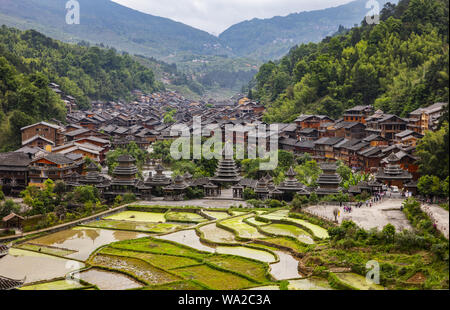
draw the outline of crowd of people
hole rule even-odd
[[[355,208],[360,208],[364,206],[364,204],[366,208],[368,207],[370,208],[376,204],[382,202],[385,197],[388,194],[385,192],[376,192],[378,193],[374,193],[374,195],[372,198],[368,199],[364,202],[359,202],[354,205]],[[343,207],[344,212],[347,213],[351,213],[352,211],[352,206],[353,205],[340,203],[340,207],[342,208]]]

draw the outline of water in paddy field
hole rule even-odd
[[[67,258],[72,258],[85,261],[93,251],[100,247],[114,242],[140,238],[148,236],[147,234],[125,231],[118,231],[78,227],[73,229],[63,231],[52,234],[36,239],[32,240],[33,244],[38,244],[68,249],[78,251],[67,256]]]
[[[228,231],[221,228],[217,227],[215,223],[213,223],[204,226],[198,229],[204,234],[204,238],[213,242],[220,243],[238,243],[236,242],[234,234]]]
[[[329,285],[328,280],[321,278],[316,277],[313,277],[309,278],[289,281],[288,289],[291,290],[333,290],[333,288]]]
[[[251,290],[262,291],[260,290],[265,291],[276,290],[280,290],[280,287],[275,285],[271,286],[258,287],[249,289],[247,290],[253,291]]]
[[[276,280],[283,280],[300,278],[301,276],[298,271],[298,266],[299,262],[291,255],[280,251],[275,252],[280,260],[278,263],[272,264],[270,266],[270,273],[274,276]]]
[[[12,248],[7,256],[4,257],[0,262],[0,274],[3,276],[14,279],[21,280],[26,277],[25,283],[32,283],[45,280],[49,280],[66,276],[66,274],[84,267],[84,264],[71,260],[34,252]]]
[[[141,222],[158,223],[162,223],[166,222],[166,220],[164,216],[164,213],[142,212],[136,211],[126,211],[119,213],[105,218],[105,219],[112,220],[119,220],[126,221]]]
[[[227,254],[239,256],[253,259],[268,263],[272,263],[276,261],[276,257],[269,252],[263,250],[259,250],[251,248],[240,246],[221,246],[217,247],[217,253],[222,254]]]
[[[80,279],[89,283],[97,286],[101,290],[124,290],[138,288],[142,287],[143,285],[131,278],[123,274],[94,268],[81,273],[80,275]]]
[[[184,230],[186,231],[181,231],[166,235],[157,237],[158,238],[175,242],[202,251],[213,253],[215,252],[215,248],[202,244],[199,237],[194,230]]]
[[[213,217],[218,220],[224,219],[231,216],[229,214],[225,212],[211,211],[206,211],[205,209],[204,213],[212,217]]]

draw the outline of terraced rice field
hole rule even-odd
[[[242,246],[220,246],[216,248],[216,252],[222,254],[226,254],[240,256],[257,260],[268,263],[273,263],[278,259],[274,255],[269,252],[262,249],[260,250],[246,247]]]
[[[180,256],[197,259],[203,259],[206,253],[201,253],[191,248],[184,246],[181,244],[173,244],[161,239],[157,239],[143,238],[141,239],[125,241],[118,243],[116,243],[109,246],[118,249],[143,252],[148,253],[168,255]]]
[[[185,257],[172,256],[166,255],[147,253],[115,249],[110,247],[105,247],[98,253],[103,254],[130,257],[137,258],[145,261],[153,265],[162,269],[168,270],[192,265],[199,264],[199,261],[197,260]]]
[[[142,284],[132,278],[121,273],[92,268],[84,272],[80,273],[80,279],[96,286],[101,290],[125,290],[139,288],[143,286]]]
[[[205,288],[191,281],[181,281],[177,282],[174,282],[166,284],[147,287],[143,290],[205,290]]]
[[[208,246],[201,243],[200,238],[196,233],[195,230],[184,230],[186,231],[181,231],[166,235],[157,237],[158,238],[160,239],[173,241],[190,247],[201,251],[211,252],[211,253],[215,251],[216,250],[212,247]]]
[[[281,246],[293,249],[295,251],[300,253],[304,252],[305,248],[305,245],[297,241],[297,242],[286,237],[270,237],[268,238],[264,238],[263,240],[270,243]]]
[[[220,224],[225,226],[235,231],[236,231],[238,236],[244,238],[254,239],[267,237],[259,232],[256,228],[250,225],[243,222],[244,219],[252,217],[253,216],[244,215],[246,216],[241,216],[233,218],[220,221]]]
[[[249,213],[252,211],[248,210],[250,211],[231,211],[231,212],[233,216],[244,215]]]
[[[270,272],[276,280],[283,280],[300,278],[301,276],[298,271],[298,266],[299,262],[291,255],[280,251],[275,252],[279,258],[279,262],[274,264],[270,264]]]
[[[230,217],[230,216],[227,212],[211,211],[206,211],[205,209],[204,213],[212,217],[213,217],[218,220],[224,219]]]
[[[215,223],[213,223],[200,227],[199,230],[204,234],[204,238],[215,243],[238,243],[236,242],[234,234],[228,231],[221,228],[217,227]]]
[[[384,288],[383,286],[371,283],[367,283],[366,278],[360,275],[352,273],[336,273],[337,278],[341,281],[350,285],[360,290],[383,290]]]
[[[166,221],[164,214],[164,213],[145,212],[135,211],[125,211],[105,218],[106,219],[113,220],[128,221],[137,222],[160,223],[165,223]]]
[[[277,285],[269,285],[271,286],[266,286],[251,288],[247,290],[252,291],[254,290],[257,291],[275,291],[280,290],[280,287]]]
[[[85,289],[90,287],[74,281],[52,280],[65,277],[67,273],[84,268],[84,264],[69,259],[87,260],[93,267],[80,273],[82,280],[102,290],[121,290],[143,288],[151,290],[194,290],[207,289],[228,290],[245,289],[276,290],[280,289],[273,280],[290,280],[288,289],[330,289],[327,280],[316,278],[293,280],[302,277],[298,272],[298,261],[291,255],[269,246],[254,243],[252,247],[236,240],[236,236],[248,239],[260,239],[292,248],[300,252],[308,244],[314,244],[312,237],[305,231],[293,225],[271,224],[256,220],[254,212],[233,211],[234,219],[226,212],[210,210],[204,210],[205,214],[218,219],[219,223],[231,231],[218,227],[216,223],[209,223],[196,229],[180,230],[209,220],[196,213],[171,211],[166,213],[127,211],[78,227],[44,236],[13,248],[0,265],[0,274],[11,278],[20,279],[27,275],[27,283],[33,285],[22,288],[26,290],[60,290]],[[270,214],[258,210],[258,214],[268,219],[287,219],[290,210],[279,210]],[[356,287],[364,287],[359,276],[351,274],[337,274],[345,281]],[[325,233],[307,221],[288,218],[294,222],[300,224],[312,230],[315,236],[326,238]],[[201,242],[198,231],[204,238],[219,246],[210,246]],[[299,242],[288,238],[282,236],[296,237]],[[164,234],[152,238],[149,234]],[[278,236],[272,237],[257,230]],[[92,252],[103,247],[91,257]],[[237,246],[225,246],[232,242]],[[43,283],[33,284],[42,281],[51,281]]]
[[[90,261],[91,265],[98,266],[114,269],[127,273],[131,274],[144,281],[149,285],[169,283],[180,279],[177,277],[162,270],[158,269],[154,267],[148,263],[138,259],[125,257],[114,256],[101,254],[96,254]]]
[[[272,234],[280,236],[290,236],[296,238],[300,241],[306,244],[314,244],[314,242],[312,238],[308,233],[301,229],[297,227],[292,225],[278,224],[269,224],[271,225],[261,227],[261,230],[270,234]]]
[[[116,231],[101,229],[77,227],[72,229],[66,230],[32,240],[33,244],[63,248],[75,251],[73,254],[67,255],[68,258],[72,258],[85,261],[93,251],[102,246],[114,242],[139,238],[147,236],[146,234],[134,232],[122,231]]]
[[[60,248],[57,248],[46,246],[29,243],[24,243],[26,244],[22,244],[15,246],[15,247],[19,249],[28,250],[38,252],[44,254],[46,254],[58,256],[67,256],[76,252],[77,251]]]
[[[180,222],[196,223],[200,223],[208,221],[207,219],[196,213],[184,212],[167,212],[165,216],[167,221]]]
[[[178,230],[178,229],[188,227],[185,225],[181,225],[166,223],[154,223],[140,222],[112,220],[102,220],[93,222],[83,225],[86,227],[108,229],[119,230],[134,231],[150,233],[169,233]]]
[[[255,219],[257,218],[253,217],[249,217],[251,218],[247,218],[246,221],[253,225],[257,226],[261,226],[266,225],[269,223],[262,222]]]
[[[85,286],[76,281],[70,280],[59,280],[57,281],[47,282],[33,285],[25,286],[19,289],[22,290],[35,290],[37,291],[42,290],[46,291],[51,290],[68,290],[81,289],[85,287]]]
[[[14,279],[24,279],[26,276],[26,284],[66,277],[67,273],[83,268],[85,265],[76,261],[71,260],[34,252],[30,251],[12,248],[9,252],[9,254],[2,258],[0,265],[0,274],[3,276]]]
[[[333,290],[333,288],[331,287],[326,279],[317,277],[313,277],[304,279],[297,280],[293,280],[289,281],[288,289],[291,290]]]
[[[212,268],[205,265],[198,266],[188,267],[174,270],[176,274],[185,279],[194,280],[198,281],[204,284],[208,287],[212,289],[219,290],[235,290],[247,288],[254,286],[256,286],[256,282],[252,282],[247,279],[234,274],[217,270]]]
[[[247,276],[257,281],[261,282],[265,282],[270,281],[267,271],[263,264],[259,264],[253,261],[244,258],[229,256],[217,255],[205,258],[205,261],[213,264],[227,270],[231,270]]]
[[[273,219],[274,220],[283,220],[298,224],[303,226],[311,230],[314,235],[318,238],[323,239],[329,238],[329,235],[327,230],[317,225],[310,223],[307,221],[300,219],[292,218],[288,216],[289,214],[289,210],[279,210],[277,211],[272,213],[266,214],[261,215],[261,217],[269,220]]]
[[[173,244],[162,240],[151,238],[142,238],[144,239],[126,241],[114,244],[109,247],[104,248],[96,255],[117,257],[123,259],[133,258],[142,260],[160,268],[176,274],[184,279],[183,281],[195,280],[210,288],[217,289],[238,289],[251,287],[260,285],[264,283],[271,283],[267,265],[261,262],[246,258],[227,255],[203,253],[193,249],[187,248],[180,244]],[[172,283],[154,286],[148,289],[171,289]],[[276,259],[273,255],[266,251],[262,250],[256,250],[258,255],[270,255],[271,260]],[[187,284],[188,290],[192,283],[184,283],[183,287]],[[225,270],[237,272],[236,274],[225,272]],[[227,283],[230,281],[235,281],[232,283]],[[254,259],[255,253],[252,256]]]

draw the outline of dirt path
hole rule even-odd
[[[423,204],[422,206],[421,204],[421,209],[426,213],[427,213],[430,218],[436,226],[437,229],[448,239],[449,239],[449,211],[446,210],[438,206],[434,205]]]
[[[353,208],[351,213],[344,212],[343,208],[337,207],[340,211],[340,215],[337,222],[341,223],[345,220],[351,220],[361,227],[368,230],[375,227],[380,230],[389,223],[393,225],[398,232],[404,229],[412,229],[412,228],[404,213],[400,210],[403,200],[399,199],[385,199],[385,200],[370,207]],[[330,220],[330,219],[334,220],[333,211],[336,207],[332,206],[313,206],[305,209],[305,211],[310,213]]]

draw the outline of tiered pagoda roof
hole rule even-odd
[[[158,164],[155,168],[156,173],[157,174],[153,175],[150,174],[145,183],[146,185],[151,186],[166,186],[171,184],[171,182],[170,178],[169,178],[163,174],[164,168],[161,164]]]
[[[187,189],[189,186],[189,184],[187,184],[182,176],[178,175],[174,180],[174,182],[170,185],[164,188],[166,190],[176,190],[181,191]]]
[[[278,186],[277,189],[282,192],[294,192],[307,194],[310,193],[306,190],[304,185],[299,182],[296,178],[296,174],[297,175],[292,166],[291,166],[289,170],[287,171],[285,175],[288,178]]]
[[[339,193],[340,189],[339,186],[342,180],[340,176],[337,173],[337,164],[330,164],[326,163],[321,165],[321,168],[323,171],[317,182],[319,184],[319,188],[317,190],[317,194],[326,195]]]
[[[274,182],[273,177],[268,174],[267,174],[265,178],[269,191],[271,191],[275,190],[275,186]]]
[[[103,178],[100,174],[98,170],[98,167],[92,162],[86,169],[87,173],[85,177],[83,178],[82,182],[86,184],[93,185],[97,185],[103,182]]]
[[[259,180],[254,191],[258,194],[269,194],[270,191],[269,190],[267,180],[264,178],[263,178]]]
[[[118,161],[119,165],[114,169],[113,173],[114,177],[110,185],[127,185],[134,186],[137,180],[136,177],[138,170],[135,164],[136,160],[132,156],[128,155],[122,155],[118,157]]]
[[[402,169],[399,163],[400,159],[393,153],[387,157],[387,159],[388,163],[384,169],[380,168],[375,176],[377,180],[381,181],[386,180],[393,180],[408,181],[413,179],[412,175],[409,172]]]
[[[188,172],[186,172],[183,176],[183,178],[187,181],[192,179],[193,177],[193,175]]]
[[[237,168],[234,160],[225,158],[221,160],[220,160],[217,168],[215,176],[211,179],[211,181],[219,183],[236,183],[240,181],[241,179]]]

